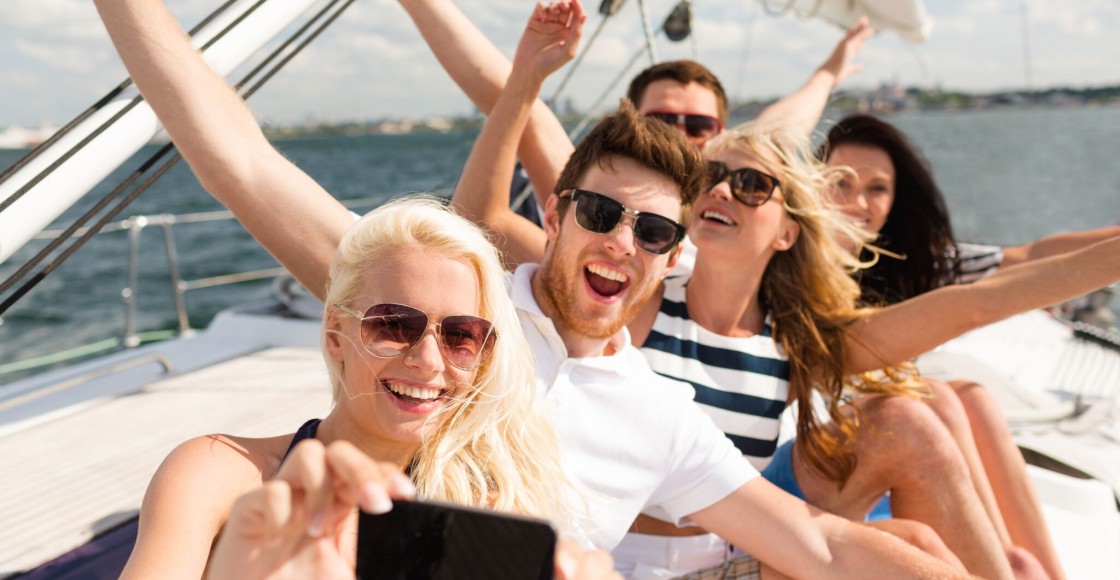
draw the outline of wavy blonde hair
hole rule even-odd
[[[797,444],[811,466],[843,487],[855,468],[854,441],[860,420],[859,414],[841,412],[846,392],[923,398],[927,391],[909,364],[886,366],[883,372],[849,375],[845,372],[847,328],[872,312],[858,305],[861,290],[851,274],[865,265],[847,247],[866,247],[871,236],[852,223],[823,194],[852,171],[845,168],[829,168],[817,159],[808,138],[785,127],[762,130],[749,123],[730,130],[709,141],[703,153],[711,158],[726,150],[744,153],[761,162],[780,182],[785,212],[800,225],[800,235],[789,250],[776,253],[765,268],[759,298],[771,317],[774,337],[790,358],[790,401],[801,401],[797,422]],[[815,412],[810,395],[815,389],[825,397],[827,415],[835,428],[825,426]]]
[[[498,337],[491,356],[476,372],[473,388],[451,403],[442,415],[444,422],[423,440],[410,465],[410,474],[417,486],[419,497],[495,509],[551,519],[560,528],[570,528],[570,487],[559,462],[559,445],[551,424],[538,409],[531,353],[509,295],[499,255],[482,230],[452,212],[440,200],[425,196],[414,196],[387,203],[358,220],[343,237],[331,263],[325,304],[350,304],[359,297],[364,280],[379,274],[377,264],[387,255],[419,248],[430,255],[463,261],[475,271],[479,284],[479,315],[491,321]],[[342,386],[340,365],[326,351],[327,330],[324,322],[324,351],[336,403]]]

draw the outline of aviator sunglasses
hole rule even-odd
[[[731,191],[736,200],[748,206],[760,206],[766,203],[771,197],[775,189],[780,186],[779,179],[752,168],[742,168],[730,170],[724,162],[712,160],[707,165],[707,188],[708,190],[728,179]]]
[[[670,125],[684,128],[686,134],[690,137],[708,139],[719,133],[722,129],[722,124],[718,119],[706,115],[681,113],[661,111],[646,112],[647,117],[652,117]]]
[[[610,232],[616,228],[627,215],[631,218],[635,243],[639,248],[654,254],[666,254],[684,237],[685,227],[666,217],[653,213],[631,210],[615,200],[601,194],[581,189],[569,189],[560,192],[559,197],[564,198],[570,197],[574,203],[576,223],[585,230],[602,234]]]
[[[361,343],[368,353],[379,358],[393,358],[407,353],[419,343],[431,323],[436,327],[437,340],[443,354],[449,363],[460,370],[471,371],[477,368],[490,357],[498,335],[493,330],[492,323],[480,317],[465,315],[446,316],[438,322],[430,322],[427,314],[415,308],[401,304],[386,303],[372,305],[362,314],[342,305],[335,305],[343,312],[361,320]]]

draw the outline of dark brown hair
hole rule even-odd
[[[728,101],[724,89],[716,76],[708,69],[702,65],[692,60],[679,60],[659,63],[644,70],[635,77],[630,83],[627,94],[630,101],[634,103],[635,107],[639,107],[647,89],[653,83],[660,80],[671,80],[684,85],[695,83],[712,91],[717,99],[718,117],[722,125],[726,125],[728,116]]]
[[[853,115],[843,119],[830,130],[819,155],[825,161],[832,150],[843,145],[857,145],[880,149],[889,156],[895,172],[895,198],[875,246],[906,257],[901,260],[883,255],[875,266],[861,273],[859,278],[864,301],[873,304],[896,303],[937,288],[956,278],[959,267],[950,219],[945,200],[934,179],[929,165],[920,152],[897,128],[877,118],[866,115]]]
[[[631,103],[623,101],[618,112],[603,119],[579,144],[565,166],[556,184],[555,194],[576,188],[593,165],[608,166],[613,158],[624,158],[664,175],[674,182],[679,189],[683,213],[677,218],[683,222],[704,181],[705,164],[698,148],[690,145],[682,134],[670,125],[640,115]],[[561,198],[558,209],[561,216],[565,214],[570,198]]]

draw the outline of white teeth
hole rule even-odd
[[[425,400],[431,400],[439,397],[441,393],[441,389],[419,387],[411,385],[404,385],[388,382],[384,383],[389,390],[397,394],[407,396],[411,398]]]
[[[589,271],[594,274],[617,282],[624,283],[628,280],[628,276],[625,274],[616,270],[610,269],[598,264],[593,264],[588,266]]]
[[[712,219],[724,223],[728,225],[734,225],[732,221],[726,216],[718,212],[708,210],[702,213],[701,217],[704,219]]]

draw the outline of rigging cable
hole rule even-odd
[[[88,241],[110,221],[181,159],[181,155],[177,152],[134,190],[121,200],[50,263],[28,280],[0,304],[1,315]],[[235,86],[239,89],[249,82],[335,6],[342,1],[342,6],[327,18],[315,29],[242,94],[244,99],[252,95],[339,17],[355,0],[331,0],[328,4],[273,51]],[[104,208],[117,196],[146,172],[161,158],[175,147],[170,142],[154,154],[126,180],[103,198],[95,207],[81,216],[56,239],[0,285],[0,295],[8,290],[62,243],[71,238],[76,230]]]
[[[127,78],[106,95],[54,133],[47,139],[34,148],[1,173],[0,174],[0,184],[8,180],[10,176],[36,158],[44,151],[70,132],[75,127],[107,104],[132,84],[131,78]],[[187,33],[192,36],[229,8],[236,0],[228,0],[212,12]],[[256,10],[254,5],[249,11]]]
[[[21,198],[29,191],[93,140],[100,135],[141,102],[143,98],[138,95],[119,111],[75,145],[46,168],[4,200],[0,201],[0,213],[5,210]],[[267,0],[258,0],[251,8],[237,18],[202,47],[203,50],[219,40]],[[102,100],[95,106],[99,109],[112,99],[107,98]],[[127,87],[130,81],[125,81],[120,88]],[[224,10],[226,6],[222,6],[218,10]],[[0,287],[0,292],[4,292],[4,288]],[[98,109],[94,109],[88,113],[93,112]]]
[[[573,62],[560,82],[552,97],[548,102],[551,106],[555,106],[563,90],[573,75],[580,65],[583,59],[589,51],[610,17],[617,13],[617,12],[625,0],[606,0],[600,5],[599,12],[603,17],[585,44],[583,49]]]

